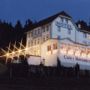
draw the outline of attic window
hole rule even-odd
[[[78,24],[78,28],[81,28],[81,26],[82,25]]]
[[[62,23],[64,19],[62,18],[64,17],[61,17],[61,21]]]

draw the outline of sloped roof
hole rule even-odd
[[[63,16],[70,18],[73,18],[67,14],[67,13],[63,11],[61,12],[60,12],[54,15],[40,21],[33,25],[34,26],[30,29],[33,29],[37,27],[42,26],[51,22],[60,15]]]
[[[87,24],[85,21],[81,20],[80,22],[80,20],[76,22],[77,28],[79,24],[80,26],[79,30],[82,32],[86,33],[90,33],[90,26],[88,25]]]

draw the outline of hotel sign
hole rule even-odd
[[[67,60],[71,60],[76,61],[74,60],[79,61],[90,62],[90,60],[78,57],[74,57],[66,55],[64,55],[63,58]]]
[[[80,61],[84,62],[82,61],[86,62],[90,62],[90,49],[85,47],[78,46],[74,45],[76,46],[72,45],[68,44],[70,45],[62,43],[61,47],[60,48],[60,53],[63,58],[63,59],[67,60]]]

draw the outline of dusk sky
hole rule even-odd
[[[29,18],[33,20],[34,21],[36,20],[37,21],[52,15],[59,12],[64,10],[65,11],[70,15],[72,16],[75,21],[81,19],[85,20],[85,21],[89,22],[90,18],[90,0],[0,0],[0,18],[1,20],[5,20],[9,22],[12,22],[13,24],[18,20],[19,20],[23,23]]]

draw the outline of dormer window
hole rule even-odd
[[[81,28],[81,26],[82,25],[78,24],[78,28]]]

